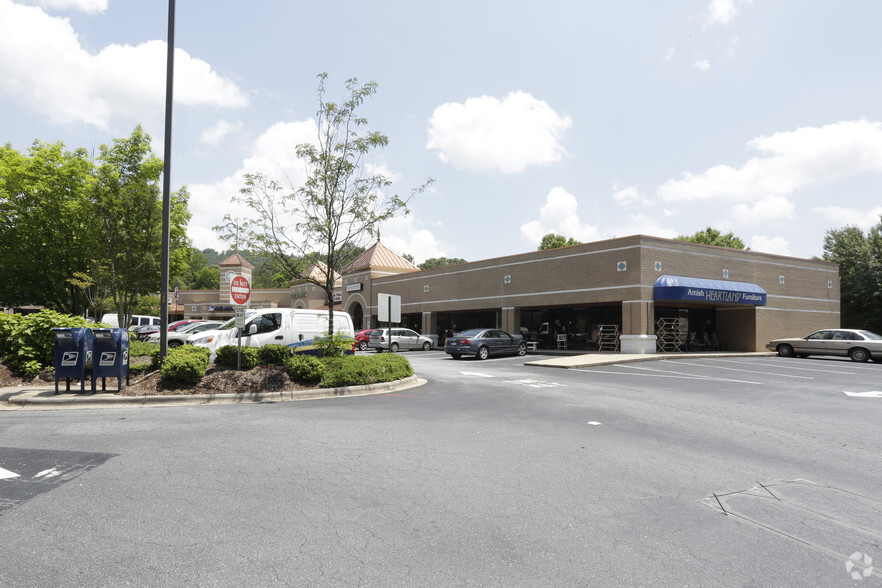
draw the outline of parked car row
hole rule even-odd
[[[188,323],[172,330],[170,326],[167,332],[166,340],[168,348],[173,348],[186,344],[189,338],[202,332],[220,327],[223,323],[220,321],[189,321]],[[144,340],[148,343],[154,343],[158,344],[160,341],[160,334],[158,331],[150,332]]]

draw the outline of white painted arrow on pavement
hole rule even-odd
[[[844,391],[844,394],[855,397],[873,397],[882,398],[882,391],[855,392]]]
[[[462,371],[460,372],[462,375],[469,376],[481,377],[488,378],[492,378],[496,376],[494,376],[489,374],[470,372],[466,372]]]
[[[61,474],[61,472],[58,472],[54,467],[49,469],[42,471],[35,475],[34,478],[38,478],[43,477],[49,478],[57,476]]]
[[[0,479],[7,479],[19,477],[19,474],[13,472],[2,468],[0,468]]]

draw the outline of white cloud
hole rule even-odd
[[[413,215],[395,217],[382,225],[381,236],[383,244],[397,253],[413,255],[415,265],[419,264],[430,258],[449,256],[437,237],[429,230],[423,227],[421,223],[416,220]]]
[[[741,5],[752,3],[752,0],[711,0],[708,10],[707,25],[722,24],[728,24],[736,15]]]
[[[83,122],[106,130],[112,117],[120,116],[150,125],[149,121],[160,118],[163,111],[166,73],[166,42],[150,41],[137,45],[110,45],[94,54],[83,48],[68,19],[51,17],[40,8],[20,5],[8,0],[0,0],[0,93],[6,94],[59,124]],[[175,103],[186,105],[211,105],[224,108],[244,107],[249,99],[234,83],[213,71],[208,63],[177,48],[175,55]]]
[[[838,227],[849,225],[859,227],[865,230],[879,223],[882,212],[882,206],[877,206],[869,210],[861,210],[835,206],[816,207],[811,209],[811,211],[819,214]]]
[[[670,61],[673,57],[675,53],[675,47],[671,46],[673,47],[669,47],[663,59],[664,63]]]
[[[664,201],[693,201],[726,198],[739,202],[758,200],[774,196],[785,196],[807,186],[830,182],[870,172],[882,172],[882,123],[862,120],[840,122],[821,127],[803,127],[790,132],[782,132],[769,136],[762,136],[748,142],[748,146],[762,152],[765,156],[752,158],[738,169],[725,165],[717,165],[700,174],[684,172],[682,179],[667,181],[658,188],[657,193]]]
[[[108,0],[32,0],[32,4],[38,5],[48,10],[76,10],[91,14],[104,13],[108,7]]]
[[[572,126],[572,120],[555,112],[546,102],[536,99],[528,93],[517,91],[508,94],[501,100],[488,96],[469,98],[463,103],[446,103],[436,108],[429,120],[427,149],[437,149],[440,160],[473,172],[496,171],[508,174],[521,172],[528,166],[556,162],[567,154],[560,142],[564,132]]]
[[[779,236],[775,237],[769,237],[758,235],[752,236],[747,245],[752,250],[760,252],[782,255],[791,255],[789,247],[789,242],[784,238]]]
[[[198,248],[212,247],[216,237],[210,228],[221,223],[224,215],[228,213],[235,217],[249,216],[250,212],[247,208],[231,204],[231,198],[237,194],[244,184],[243,176],[247,173],[262,173],[280,183],[286,191],[292,191],[303,184],[304,172],[302,164],[295,154],[295,145],[315,141],[317,134],[315,122],[311,119],[300,122],[279,122],[267,129],[251,146],[251,155],[245,159],[235,173],[212,184],[195,184],[188,187],[191,193],[190,208],[192,216],[188,232]]]
[[[577,212],[578,204],[575,197],[561,187],[554,187],[546,197],[546,203],[540,208],[538,220],[531,221],[521,226],[520,230],[522,239],[538,246],[543,236],[549,233],[555,233],[584,242],[596,240],[600,233],[598,227],[584,223],[579,220]]]
[[[219,146],[227,134],[241,130],[244,126],[241,120],[231,123],[225,120],[221,119],[213,126],[205,130],[200,134],[199,141],[212,146]]]
[[[736,223],[747,225],[754,224],[761,222],[772,222],[792,218],[796,207],[791,201],[784,197],[780,196],[774,196],[758,201],[751,204],[738,204],[733,207],[731,220]]]
[[[693,66],[703,72],[706,72],[712,67],[707,59],[701,59],[703,60],[696,61]]]
[[[639,191],[638,186],[630,186],[622,188],[621,186],[613,185],[613,189],[617,191],[613,193],[612,197],[620,206],[625,207],[630,206],[634,204],[645,205],[650,203],[649,199],[647,198]]]

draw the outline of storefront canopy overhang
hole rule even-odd
[[[654,286],[654,300],[659,301],[695,301],[725,304],[742,304],[758,306],[766,306],[767,294],[760,286],[750,283],[665,275],[658,278]]]

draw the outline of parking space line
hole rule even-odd
[[[805,379],[813,380],[815,378],[808,376],[803,376],[774,373],[769,375],[771,375],[788,378]],[[753,373],[756,373],[756,370],[752,370],[712,366],[716,370],[724,370]],[[710,367],[706,364],[692,363],[678,359],[678,365],[690,365],[698,367]]]
[[[618,367],[631,369],[651,371],[652,373],[643,374],[622,372],[591,369],[576,369],[570,370],[591,373],[598,373],[605,374],[659,378],[718,381],[759,385],[762,383],[758,382],[703,376],[699,376],[692,374],[686,374],[662,370],[655,370],[651,368],[642,368],[626,364],[614,364]]]
[[[628,364],[622,364],[622,367],[639,370],[653,371],[657,372],[682,374],[684,376],[691,377],[695,379],[709,380],[714,381],[721,381],[737,383],[760,384],[760,382],[756,382],[739,380],[734,379],[700,375],[696,374],[691,374],[669,370],[664,370],[651,368],[647,368]]]
[[[856,375],[856,372],[843,371],[824,369],[800,367],[788,365],[783,365],[787,370],[807,371],[849,375]],[[729,362],[741,364],[749,362],[752,365],[759,365],[771,367],[781,368],[783,363],[769,363],[753,360],[749,360],[741,361],[717,358],[717,361],[724,362]]]

